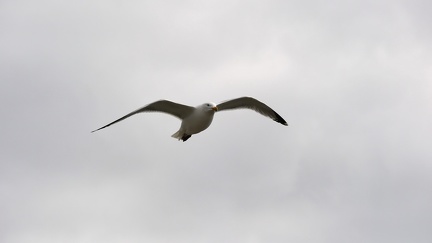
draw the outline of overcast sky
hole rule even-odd
[[[81,0],[69,1],[1,0],[0,6],[0,243],[160,242],[299,243],[432,242],[432,14],[432,2],[424,0],[368,1],[243,1],[112,1]],[[211,101],[215,103],[245,95],[254,97],[273,107],[289,124],[288,128],[247,109],[217,113],[209,129],[182,143],[170,137],[180,127],[180,121],[168,115],[156,113],[136,115],[97,133],[91,131],[155,100],[166,99],[194,106]]]

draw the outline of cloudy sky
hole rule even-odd
[[[367,1],[271,1],[220,0],[216,1],[100,1],[94,0],[54,1],[2,0],[0,7],[0,243],[97,242],[182,242],[186,243],[219,242],[246,243],[277,242],[338,242],[409,242],[424,243],[432,241],[432,108],[432,3],[425,0]],[[252,96],[266,103],[290,123],[287,128],[252,111],[242,110],[217,113],[211,128],[182,143],[170,137],[180,127],[180,120],[164,114],[140,114],[94,134],[89,132],[159,98],[195,106],[208,101],[218,102],[245,95]]]

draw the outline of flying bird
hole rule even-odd
[[[215,112],[226,110],[239,109],[251,109],[283,125],[288,126],[287,122],[277,113],[267,105],[251,97],[242,97],[223,102],[217,105],[214,103],[205,103],[196,107],[193,107],[166,100],[161,100],[151,103],[128,114],[108,124],[93,131],[94,132],[103,129],[138,113],[145,112],[163,112],[174,116],[182,120],[180,129],[171,136],[179,140],[187,141],[192,135],[201,132],[209,127],[213,119]]]

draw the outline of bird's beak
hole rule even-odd
[[[216,111],[214,112],[218,111],[218,107],[216,106],[212,107],[212,110]]]

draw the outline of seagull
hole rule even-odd
[[[93,131],[91,131],[92,133],[110,126],[131,116],[143,112],[163,112],[174,116],[182,120],[180,129],[171,136],[183,142],[187,140],[193,135],[201,132],[208,128],[212,122],[215,112],[226,110],[239,109],[251,109],[283,125],[288,126],[287,122],[277,113],[267,105],[256,99],[251,97],[242,97],[240,98],[232,99],[221,103],[217,105],[211,102],[194,107],[189,106],[177,103],[167,100],[161,100],[151,103],[132,112],[108,124]]]

